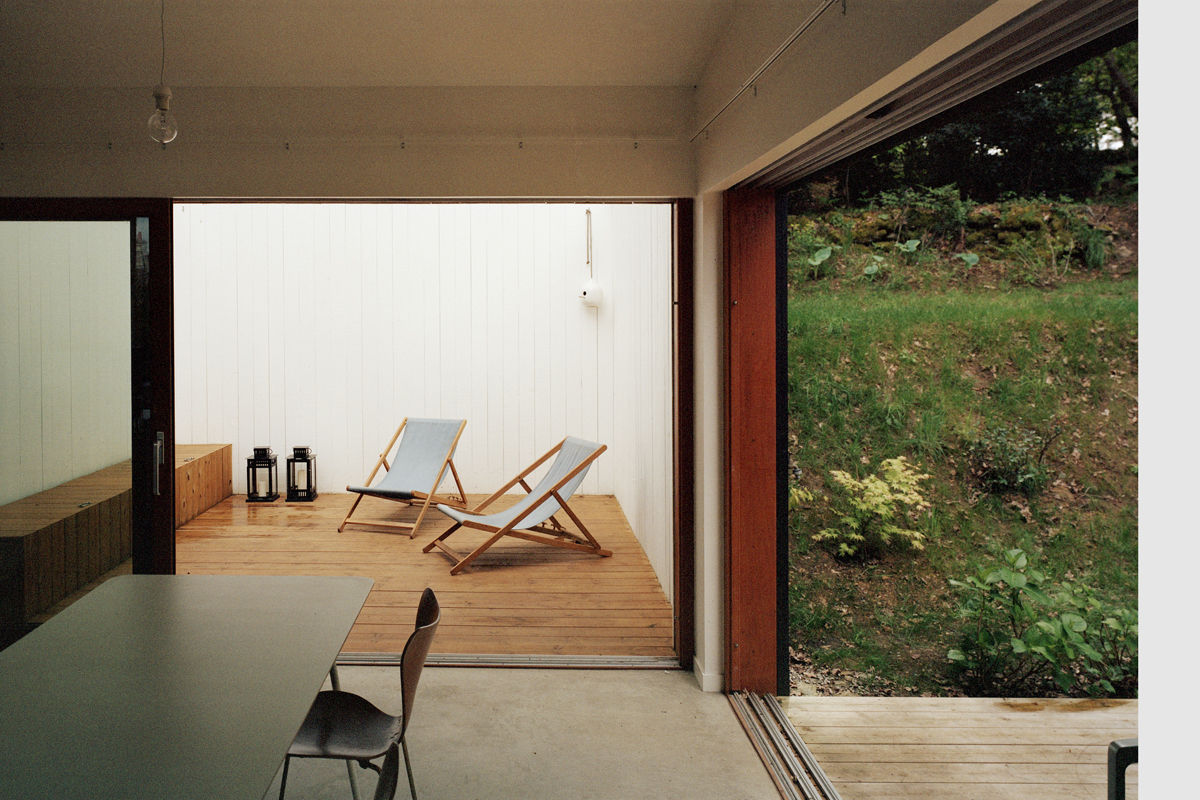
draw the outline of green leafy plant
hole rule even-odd
[[[802,487],[796,486],[791,486],[789,490],[788,501],[788,509],[790,513],[799,510],[805,503],[809,503],[814,500],[814,496],[812,492]]]
[[[959,646],[948,651],[947,656],[957,667],[960,682],[972,693],[989,694],[1027,691],[1039,672],[1040,664],[1032,658],[1024,657],[1029,648],[1021,638],[1037,619],[1036,602],[1048,603],[1050,598],[1041,590],[1045,574],[1029,567],[1028,558],[1022,550],[1012,549],[1003,553],[1003,564],[987,566],[962,580],[950,579],[950,584],[961,592],[959,615],[964,623],[959,639]],[[1020,652],[1013,645],[1021,639]]]
[[[803,222],[789,224],[787,238],[788,262],[791,273],[802,280],[814,280],[824,277],[832,272],[833,263],[831,259],[835,248],[820,234],[816,225],[810,219]]]
[[[831,257],[833,250],[831,246],[825,246],[813,253],[806,261],[809,267],[809,274],[814,279],[819,278],[826,274],[825,264]]]
[[[1073,240],[1074,249],[1078,251],[1080,259],[1085,267],[1092,270],[1098,270],[1102,268],[1107,260],[1108,250],[1108,237],[1105,231],[1093,227],[1081,218],[1076,217],[1071,222],[1070,229]]]
[[[1076,661],[1076,670],[1085,689],[1090,694],[1118,694],[1129,697],[1135,694],[1138,674],[1138,620],[1136,611],[1125,607],[1108,604],[1098,598],[1094,590],[1085,584],[1064,582],[1053,597],[1059,607],[1065,610],[1062,616],[1071,616],[1069,627],[1077,634],[1072,637],[1072,645],[1082,657]]]
[[[1137,675],[1137,631],[1136,612],[1102,603],[1089,586],[1065,582],[1053,590],[1045,574],[1032,566],[1029,556],[1020,548],[1005,550],[999,563],[986,566],[964,580],[949,581],[960,593],[959,615],[963,622],[958,647],[948,650],[947,657],[956,667],[961,684],[972,693],[988,695],[1011,695],[1044,691],[1050,685],[1063,692],[1083,691],[1089,694],[1133,693]]]
[[[909,239],[904,242],[896,242],[895,246],[905,258],[914,256],[921,244],[921,239]]]
[[[1048,480],[1049,474],[1043,463],[1046,451],[1059,433],[1057,427],[1051,436],[1044,437],[1032,431],[999,425],[988,428],[976,439],[969,442],[966,447],[970,473],[981,489],[992,494],[1015,492],[1031,497],[1041,492]]]
[[[961,260],[964,264],[966,269],[974,268],[979,263],[980,258],[977,254],[970,252],[963,252],[955,255],[954,258]]]
[[[882,461],[878,473],[859,480],[845,471],[835,470],[829,474],[834,491],[827,497],[835,515],[835,524],[825,528],[812,536],[815,542],[828,542],[835,545],[835,555],[845,558],[866,558],[876,556],[893,545],[906,546],[917,551],[924,548],[924,534],[905,525],[930,508],[920,483],[930,477],[918,471],[902,456]]]
[[[881,272],[882,268],[885,263],[885,259],[881,256],[873,254],[863,270],[863,275],[870,280],[874,280]]]

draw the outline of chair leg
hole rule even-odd
[[[377,784],[374,800],[394,800],[398,782],[398,765],[399,755],[397,746],[393,743],[386,752],[383,763],[379,770],[379,780]]]
[[[433,499],[433,495],[431,494],[426,499],[421,508],[416,520],[413,524],[410,530],[410,539],[414,538],[417,529],[423,520],[428,511]]]
[[[357,777],[354,771],[354,762],[351,760],[346,760],[347,773],[351,789],[351,793],[353,800],[360,800],[357,781]]]
[[[417,800],[415,785],[411,768],[411,763],[407,749],[406,738],[402,738],[401,742],[410,789],[410,793],[412,800]]]
[[[290,763],[290,755],[285,757],[280,787],[279,800],[283,800],[286,787],[287,776]]]
[[[457,523],[448,530],[436,538],[425,546],[422,551],[423,553],[427,553],[444,540],[461,527],[461,523]]]
[[[507,531],[502,531],[495,534],[469,554],[461,559],[452,568],[450,574],[456,575],[468,566],[479,556],[506,535]]]
[[[358,494],[345,518],[339,527],[337,532],[343,532],[350,519],[363,497],[363,494]]]

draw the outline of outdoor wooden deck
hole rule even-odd
[[[968,698],[789,697],[780,701],[797,731],[844,800],[904,799],[923,800],[1084,800],[1105,800],[1108,745],[1112,740],[1137,736],[1137,700],[1017,700]],[[1127,798],[1137,798],[1136,764],[1128,770]]]
[[[449,559],[434,552],[423,554],[420,549],[449,525],[449,520],[433,510],[412,540],[406,533],[349,528],[341,534],[336,530],[352,501],[352,494],[321,494],[313,503],[247,503],[242,495],[231,496],[177,531],[177,573],[244,574],[342,574],[370,576],[376,583],[343,652],[399,654],[410,631],[421,590],[430,585],[437,593],[444,612],[433,650],[441,654],[641,656],[669,657],[673,655],[672,608],[616,500],[610,496],[576,496],[570,503],[600,542],[615,554],[607,559],[514,540],[498,543],[466,572],[451,577]],[[367,497],[354,518],[415,519],[416,509]],[[472,533],[462,533],[465,542],[473,542]]]

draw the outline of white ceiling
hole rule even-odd
[[[586,86],[688,86],[699,82],[710,53],[733,12],[734,0],[165,0],[166,84],[181,86]],[[0,5],[0,87],[130,87],[157,84],[161,57],[159,0],[4,0]],[[810,6],[813,0],[774,4]]]

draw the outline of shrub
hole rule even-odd
[[[1049,446],[1058,434],[1057,430],[1048,438],[1028,430],[1003,426],[993,426],[967,445],[967,455],[972,477],[984,491],[995,494],[1015,492],[1031,497],[1039,493],[1047,484],[1048,472],[1042,462]]]
[[[895,543],[917,550],[923,549],[924,534],[902,525],[930,507],[922,494],[921,482],[930,476],[916,471],[902,456],[883,461],[877,474],[858,480],[845,471],[835,470],[830,473],[834,490],[828,498],[834,512],[836,525],[822,529],[811,537],[815,541],[836,544],[835,555],[846,558],[864,558],[876,556]]]
[[[934,237],[945,240],[961,240],[964,235],[971,203],[963,198],[956,184],[948,184],[937,188],[908,187],[896,192],[881,192],[872,200],[875,206],[888,212],[894,222],[894,235],[898,241],[905,231],[928,230]]]
[[[1108,242],[1108,236],[1105,231],[1093,227],[1081,218],[1075,218],[1072,222],[1070,228],[1073,239],[1074,248],[1079,251],[1079,257],[1086,268],[1092,270],[1098,270],[1102,268],[1107,260]]]
[[[1005,551],[1001,563],[990,565],[964,580],[949,581],[960,593],[959,617],[965,621],[959,637],[959,646],[948,651],[947,656],[957,668],[960,682],[970,693],[997,696],[1040,692],[1053,685],[1064,693],[1080,690],[1093,695],[1134,694],[1137,680],[1137,612],[1103,604],[1089,586],[1064,582],[1056,589],[1050,589],[1046,575],[1032,566],[1026,552],[1017,548]]]
[[[936,235],[946,239],[961,239],[964,234],[969,210],[971,206],[970,202],[962,197],[958,188],[954,183],[939,187],[926,189],[924,193],[923,204],[932,214],[930,229]]]

